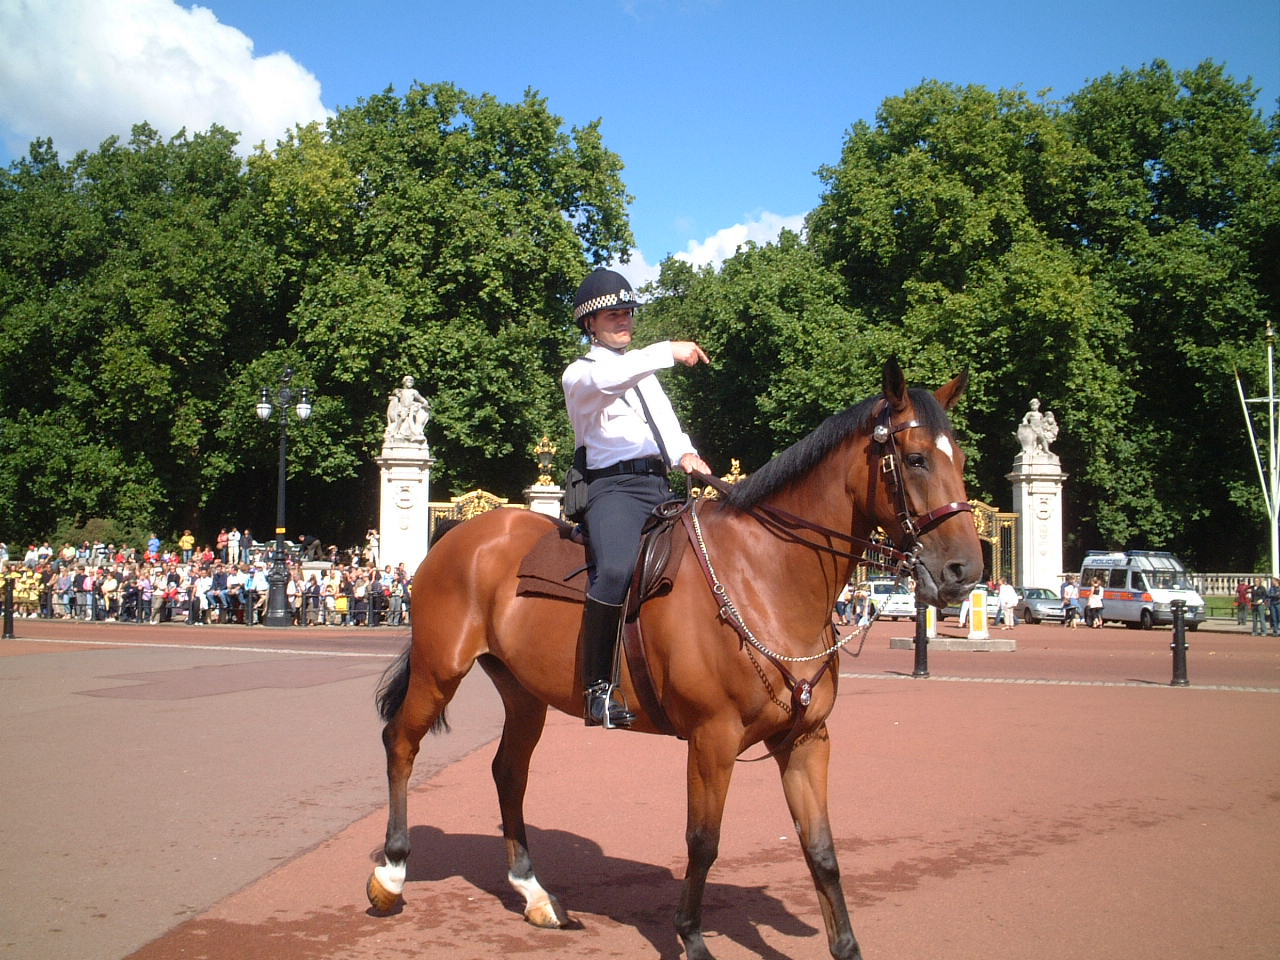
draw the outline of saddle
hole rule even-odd
[[[660,704],[650,674],[644,640],[640,629],[639,611],[645,601],[670,592],[685,550],[674,545],[688,543],[685,537],[674,538],[678,518],[689,506],[685,500],[671,500],[656,507],[642,532],[641,547],[628,594],[620,639],[636,694],[648,716],[662,732],[674,735],[676,731]],[[554,528],[542,537],[523,559],[517,573],[517,595],[540,596],[583,604],[588,584],[589,542],[582,528],[577,525],[557,520]]]
[[[584,602],[588,581],[587,572],[590,566],[589,541],[581,526],[556,519],[555,527],[542,537],[523,559],[517,573],[517,595],[535,595],[580,603]],[[626,619],[637,617],[640,606],[647,600],[670,592],[683,551],[673,553],[672,540],[677,519],[686,507],[684,500],[672,500],[657,506],[642,531],[641,547],[628,596]]]

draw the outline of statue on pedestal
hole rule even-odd
[[[1052,411],[1040,412],[1040,400],[1033,398],[1030,402],[1030,408],[1025,414],[1017,428],[1016,435],[1021,445],[1023,454],[1057,459],[1057,455],[1049,449],[1050,444],[1055,441],[1059,431],[1059,426]]]
[[[415,382],[413,376],[404,376],[401,387],[391,393],[386,415],[387,425],[384,434],[384,442],[405,441],[415,443],[426,443],[425,430],[430,418],[430,404],[415,388]]]

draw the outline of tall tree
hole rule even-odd
[[[339,112],[322,136],[316,128],[299,130],[274,151],[251,160],[252,178],[264,202],[268,233],[280,238],[298,298],[288,309],[289,338],[282,350],[308,370],[327,405],[316,410],[324,429],[308,430],[306,454],[324,463],[325,492],[309,481],[319,513],[351,507],[347,484],[332,481],[359,476],[371,497],[357,506],[372,514],[375,470],[388,391],[410,373],[433,404],[432,438],[437,489],[484,488],[513,497],[531,480],[530,446],[546,431],[565,441],[567,426],[559,397],[558,374],[578,341],[568,318],[568,298],[590,265],[623,255],[632,243],[619,158],[604,147],[598,122],[569,131],[532,90],[518,103],[503,103],[488,95],[472,96],[448,84],[416,85],[402,97],[388,91]]]
[[[1274,306],[1257,270],[1275,223],[1275,124],[1269,129],[1252,107],[1254,92],[1209,63],[1176,78],[1160,64],[1097,81],[1064,104],[1034,101],[1022,93],[929,82],[883,104],[874,127],[860,123],[849,133],[840,164],[820,171],[828,189],[807,225],[817,255],[845,279],[849,300],[876,325],[898,325],[915,350],[907,359],[928,381],[961,361],[973,367],[973,384],[965,415],[977,491],[999,501],[1012,448],[1011,420],[1035,394],[1058,414],[1064,430],[1057,448],[1072,479],[1067,528],[1081,533],[1075,547],[1142,544],[1176,548],[1204,564],[1221,564],[1251,553],[1225,532],[1242,529],[1247,519],[1221,491],[1238,488],[1242,460],[1227,454],[1228,359],[1239,355],[1242,329],[1254,329]],[[1188,450],[1221,455],[1187,470]],[[1184,404],[1188,392],[1207,401],[1192,413]]]
[[[212,441],[224,404],[229,372],[262,350],[270,331],[247,319],[264,315],[275,273],[273,254],[253,233],[234,135],[215,126],[207,133],[161,140],[152,128],[140,124],[126,146],[111,138],[97,152],[82,152],[63,167],[48,142],[39,143],[0,180],[0,293],[7,350],[0,359],[1,450],[0,512],[31,533],[52,530],[59,518],[105,516],[138,526],[159,522],[174,526],[190,519],[217,494],[217,454]]]

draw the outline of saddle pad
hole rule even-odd
[[[521,562],[517,577],[517,595],[534,595],[563,599],[581,604],[584,600],[588,581],[586,567],[586,549],[583,543],[573,538],[574,526],[563,524],[550,531],[539,540]]]

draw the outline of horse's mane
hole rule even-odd
[[[869,427],[868,422],[882,396],[876,395],[828,418],[809,434],[776,456],[742,482],[735,485],[724,501],[737,509],[749,509],[804,477],[849,437]],[[945,411],[931,391],[913,387],[909,392],[917,420],[934,436],[950,434],[950,424]]]

